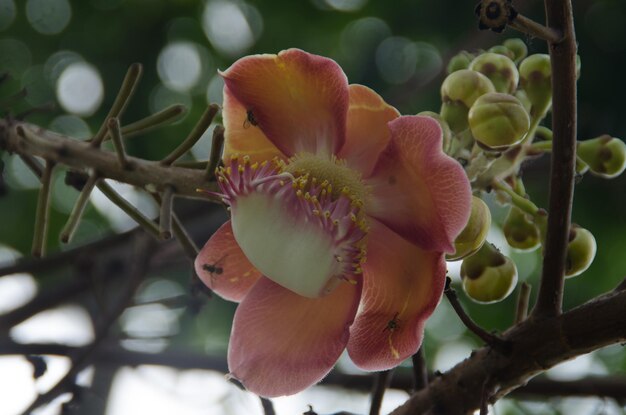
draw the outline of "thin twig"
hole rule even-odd
[[[114,145],[120,166],[124,169],[129,168],[129,164],[127,159],[122,136],[119,118],[113,117],[108,120],[107,124],[110,135]]]
[[[542,318],[558,315],[562,312],[563,292],[566,252],[568,241],[574,190],[576,151],[577,108],[576,87],[576,45],[571,0],[546,1],[545,4],[548,26],[563,33],[563,40],[558,43],[549,43],[551,62],[553,100],[552,117],[553,146],[551,155],[550,190],[547,233],[544,248],[544,258],[541,278],[536,305],[532,313],[534,317]]]
[[[201,137],[210,125],[219,110],[219,106],[216,104],[210,104],[207,108],[192,130],[183,142],[171,153],[162,160],[161,161],[161,165],[170,165],[184,155]]]
[[[39,192],[35,220],[33,238],[32,248],[31,252],[34,257],[41,257],[45,255],[45,251],[47,238],[49,220],[50,204],[51,182],[55,164],[55,162],[47,161],[41,178],[42,186]]]
[[[40,179],[43,175],[43,171],[44,167],[41,164],[37,159],[30,155],[24,154],[20,154],[20,158],[33,173],[36,177]]]
[[[97,183],[98,189],[112,202],[122,210],[152,236],[156,239],[160,239],[160,232],[155,222],[148,218],[140,211],[133,206],[113,189],[106,181],[102,180]]]
[[[531,287],[527,282],[523,282],[520,286],[516,309],[515,320],[515,324],[518,324],[527,318],[529,302],[530,299]]]
[[[60,236],[61,242],[68,243],[71,239],[79,223],[92,191],[94,187],[100,179],[97,173],[94,172],[90,175],[88,180],[75,203],[75,204],[66,224],[61,232]]]
[[[113,104],[110,109],[108,114],[105,118],[105,120],[112,118],[120,118],[132,97],[139,82],[142,72],[142,66],[138,63],[134,63],[129,68],[126,74],[119,91]],[[98,148],[104,139],[109,128],[107,124],[107,121],[105,121],[91,141],[91,145]]]
[[[139,120],[124,126],[121,129],[123,136],[127,139],[134,136],[147,133],[172,122],[187,110],[183,104],[175,104]]]
[[[77,374],[89,364],[89,358],[97,349],[108,333],[112,325],[126,308],[143,278],[148,267],[149,261],[153,253],[154,241],[144,236],[137,238],[137,245],[134,250],[131,261],[132,265],[128,278],[128,282],[123,292],[116,297],[116,301],[105,315],[100,326],[97,328],[94,341],[89,345],[80,349],[80,353],[78,353],[72,357],[72,365],[67,374],[54,386],[47,392],[37,397],[37,398],[22,415],[28,415],[35,409],[51,401],[61,394],[67,391],[74,383],[74,379]]]
[[[412,357],[413,376],[414,382],[414,386],[413,390],[418,391],[424,388],[428,385],[428,372],[425,358],[425,354],[423,344],[418,350]]]
[[[264,415],[274,415],[276,414],[271,400],[266,398],[260,397],[260,399],[264,413]]]
[[[170,239],[172,234],[172,224],[173,204],[174,188],[171,186],[166,186],[162,194],[160,210],[159,229],[160,237],[163,239]]]
[[[219,125],[214,128],[212,139],[212,145],[210,153],[209,160],[206,167],[206,172],[205,177],[208,181],[215,177],[215,171],[221,159],[224,142],[224,127]]]
[[[391,379],[392,374],[393,370],[388,370],[379,372],[374,376],[375,380],[373,387],[372,395],[372,399],[370,407],[369,415],[379,415],[384,395],[387,388]]]
[[[493,334],[487,332],[481,327],[476,324],[465,312],[459,301],[455,291],[451,287],[451,279],[447,277],[444,293],[455,311],[461,320],[469,330],[483,340],[486,344],[495,349],[506,354],[510,353],[511,345],[499,337]]]
[[[512,28],[533,37],[539,38],[552,43],[557,43],[561,41],[562,37],[559,31],[550,28],[540,24],[518,13],[517,15],[508,25]]]

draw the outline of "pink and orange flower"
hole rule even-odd
[[[356,365],[366,370],[391,369],[416,352],[422,341],[425,322],[441,298],[445,277],[444,253],[454,252],[453,241],[469,219],[471,188],[461,166],[442,152],[442,134],[438,122],[428,117],[402,116],[367,86],[349,85],[339,65],[329,59],[293,49],[276,54],[243,57],[222,74],[225,80],[223,117],[226,131],[223,167],[217,172],[223,200],[230,207],[231,217],[208,241],[196,259],[196,271],[206,285],[225,299],[240,302],[234,318],[228,356],[230,373],[252,391],[266,397],[293,394],[321,380],[329,372],[345,348]]]

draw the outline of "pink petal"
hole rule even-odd
[[[388,145],[391,135],[387,123],[398,117],[399,113],[396,109],[386,103],[376,92],[362,85],[349,85],[349,107],[348,111],[346,141],[338,155],[339,159],[346,159],[349,166],[361,172],[363,177],[369,176],[382,150]]]
[[[442,134],[438,122],[432,118],[420,116],[403,116],[389,123],[392,139],[375,166],[372,177],[365,181],[372,187],[372,198],[366,206],[367,213],[380,221],[405,238],[425,249],[450,253],[454,251],[453,241],[463,228],[469,218],[471,202],[471,188],[463,169],[459,163],[442,152]]]
[[[284,159],[287,157],[267,138],[261,129],[247,121],[248,116],[246,107],[239,102],[226,86],[224,92],[223,115],[223,121],[225,129],[225,139],[223,155],[223,160],[229,160],[231,155],[249,155],[252,162],[261,162],[265,160],[271,160],[274,156]]]
[[[313,299],[297,295],[264,277],[252,289],[236,311],[229,347],[228,361],[231,374],[242,382],[247,389],[262,396],[270,397],[294,394],[320,381],[332,368],[348,342],[349,328],[357,309],[362,285],[343,283],[327,296]]]
[[[345,137],[346,114],[348,107],[348,90],[347,79],[339,66],[333,60],[294,49],[290,49],[275,55],[259,55],[246,57],[239,60],[223,73],[226,86],[247,110],[251,111],[258,126],[282,153],[289,157],[299,152],[306,152],[322,155],[336,154],[343,144]]]
[[[197,274],[206,285],[223,298],[232,301],[241,301],[261,275],[246,258],[233,236],[231,222],[227,221],[214,233],[201,250],[195,261],[195,269]]]
[[[367,260],[364,266],[364,286],[360,311],[350,330],[350,338],[347,348],[352,361],[362,369],[376,371],[393,368],[417,351],[422,341],[425,322],[440,300],[445,283],[446,268],[443,254],[435,252],[427,252],[410,243],[376,220],[372,224]]]

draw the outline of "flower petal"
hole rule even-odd
[[[346,159],[349,166],[361,172],[364,178],[369,176],[382,150],[388,145],[391,135],[387,123],[398,117],[399,113],[396,109],[389,105],[374,91],[364,86],[355,84],[349,86],[349,105],[347,123],[346,142],[337,156],[341,159]]]
[[[261,162],[265,160],[270,160],[276,156],[282,159],[286,158],[284,154],[266,137],[262,130],[248,121],[248,116],[246,107],[237,100],[230,91],[228,87],[224,87],[223,120],[225,130],[225,137],[223,157],[224,160],[229,160],[231,155],[248,155],[253,162]]]
[[[195,260],[195,269],[197,274],[206,285],[223,298],[232,301],[241,301],[246,294],[261,276],[260,272],[248,261],[233,236],[230,220],[221,226],[206,243]]]
[[[357,309],[361,290],[361,282],[354,285],[344,282],[327,296],[313,299],[302,297],[264,277],[257,282],[236,311],[229,347],[228,361],[231,374],[242,382],[249,390],[262,396],[270,397],[293,394],[306,388],[321,380],[332,368],[348,341],[349,329]]]
[[[443,254],[435,252],[427,252],[412,244],[379,222],[372,221],[372,233],[369,240],[368,257],[364,267],[364,284],[360,311],[351,327],[348,351],[353,362],[362,369],[375,371],[388,369],[399,365],[402,361],[416,352],[421,344],[425,322],[440,300],[445,283],[446,268]]]
[[[403,116],[389,123],[392,139],[375,166],[372,177],[365,181],[372,187],[372,197],[366,205],[366,210],[369,215],[381,221],[403,237],[427,250],[443,251],[449,253],[454,252],[454,240],[466,224],[471,210],[471,190],[469,182],[461,165],[442,152],[442,134],[438,122],[432,118],[420,116]]]
[[[290,49],[275,55],[259,55],[242,58],[223,73],[226,86],[247,110],[251,111],[257,125],[274,145],[289,157],[299,152],[307,152],[320,155],[336,154],[343,144],[345,137],[346,114],[348,107],[348,88],[346,76],[338,65],[330,59],[314,55],[295,49]]]

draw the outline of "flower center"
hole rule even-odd
[[[246,156],[241,159],[234,157],[218,173],[218,181],[223,193],[222,198],[230,206],[233,232],[235,239],[250,262],[267,277],[286,288],[306,297],[317,297],[328,293],[342,281],[355,282],[356,276],[362,273],[361,265],[365,259],[365,242],[368,226],[363,208],[363,198],[367,196],[367,189],[360,179],[359,173],[351,170],[341,161],[334,159],[321,159],[309,154],[300,154],[287,162],[275,160],[261,164],[251,164]]]

